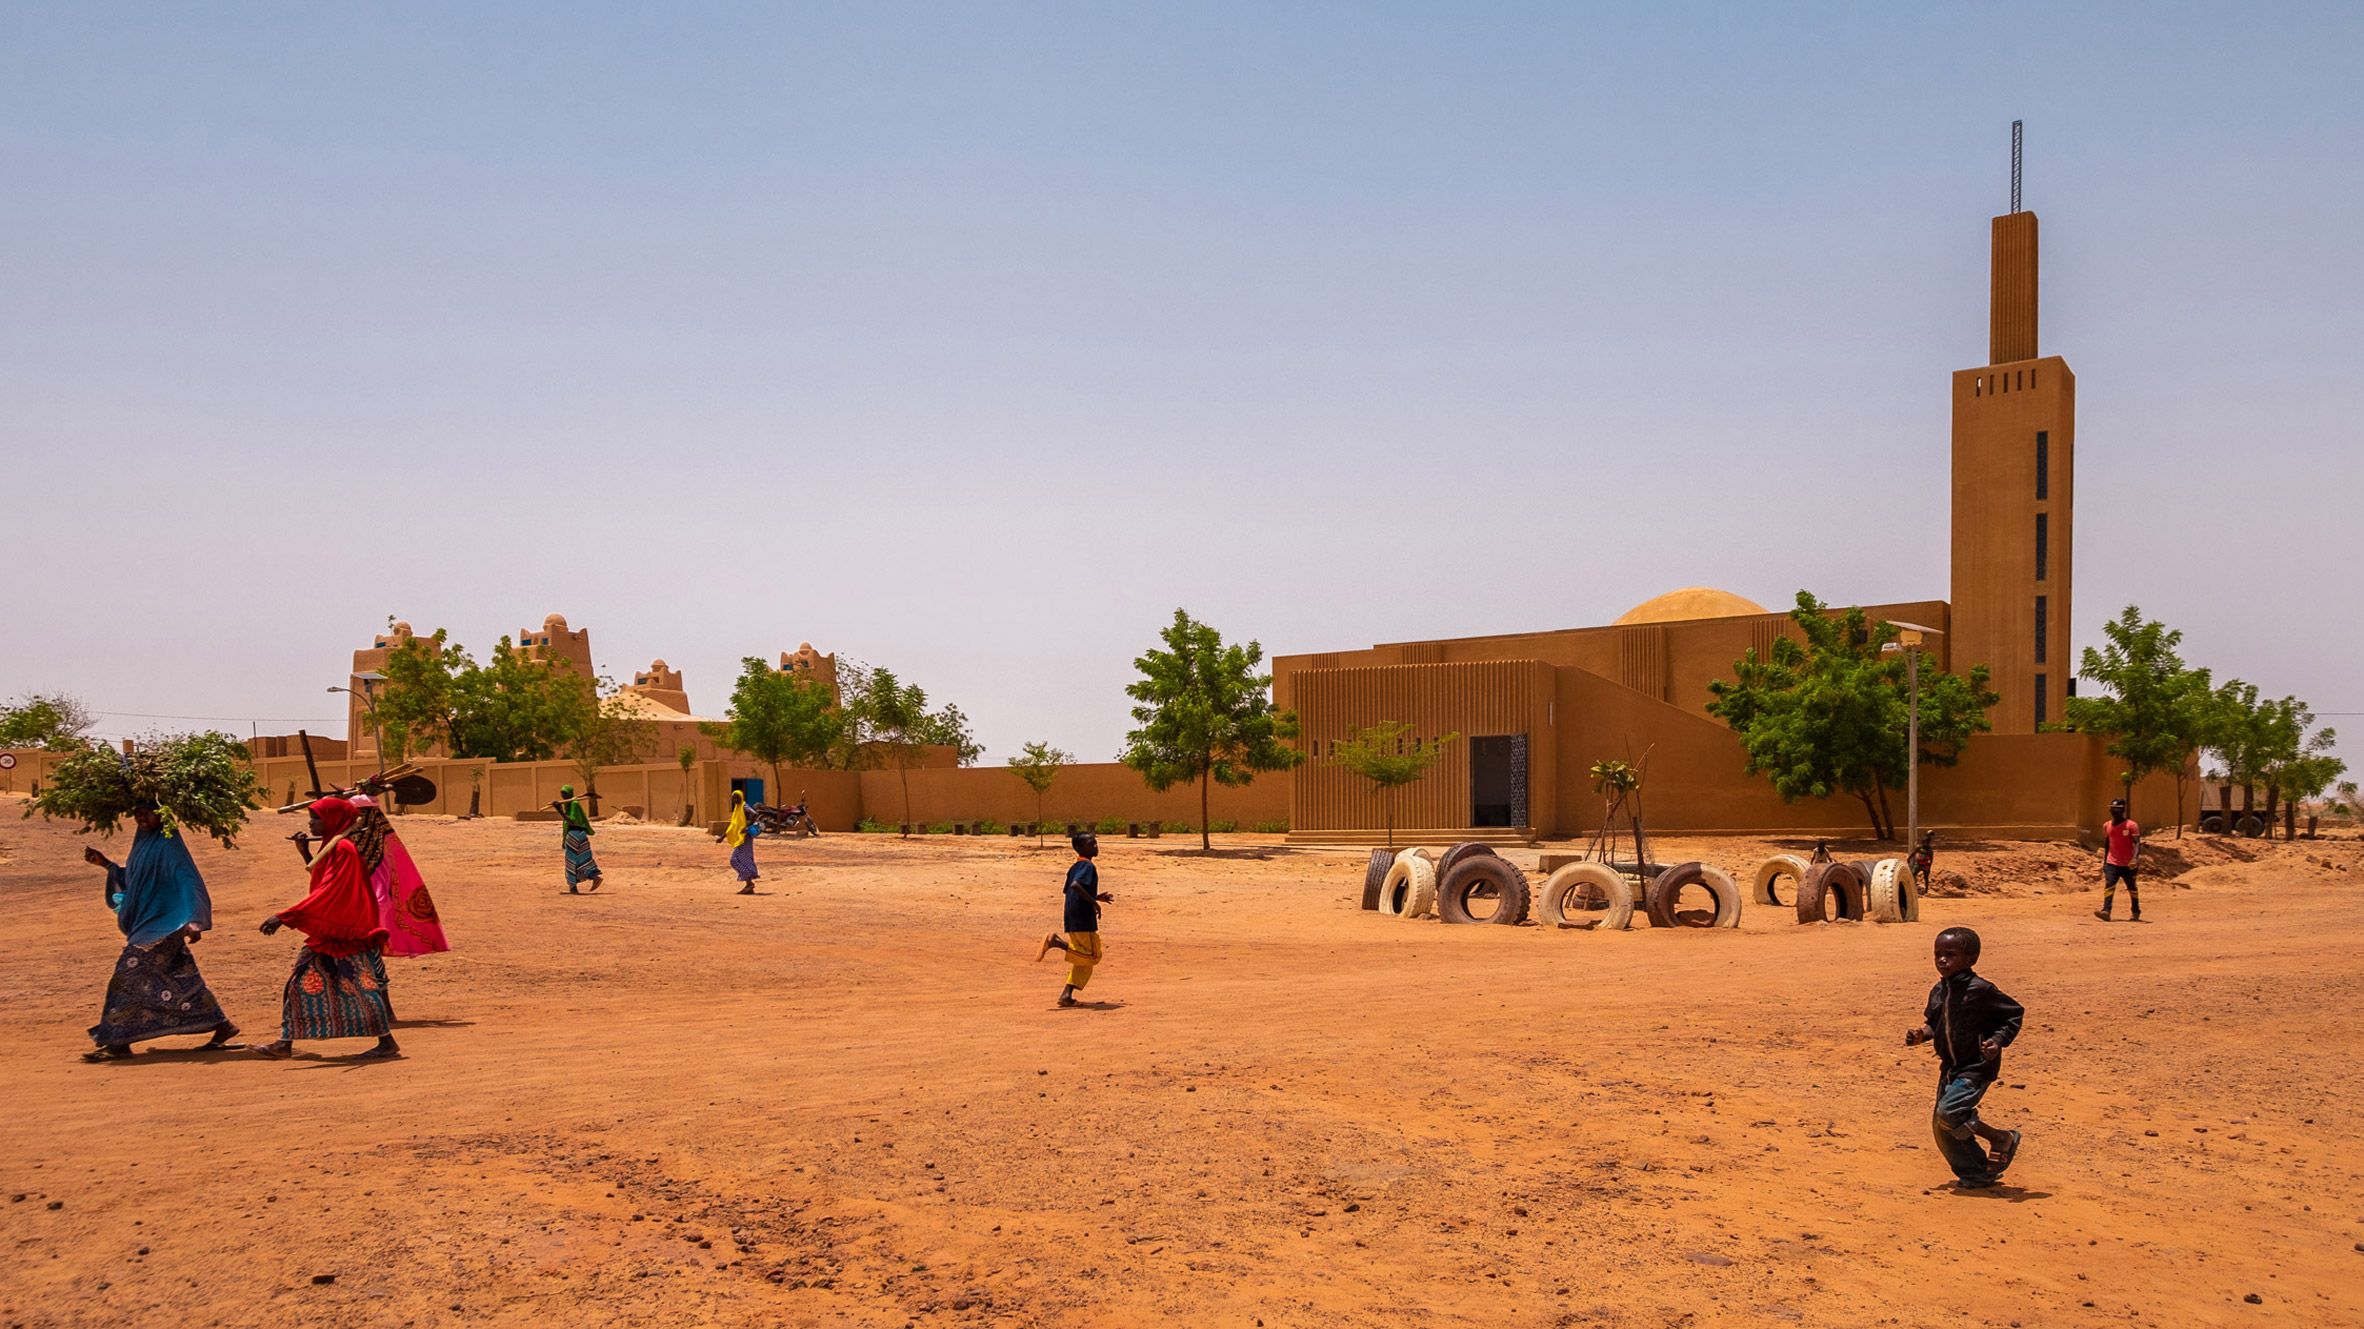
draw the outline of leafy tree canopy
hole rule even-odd
[[[2188,667],[2178,652],[2183,633],[2146,618],[2131,604],[2103,627],[2104,645],[2081,651],[2080,676],[2106,691],[2067,698],[2058,728],[2106,736],[2108,752],[2125,763],[2125,780],[2130,787],[2155,772],[2171,771],[2177,780],[2177,824],[2180,831],[2186,768],[2220,725],[2224,706],[2207,670]]]
[[[1210,782],[1233,786],[1248,784],[1258,773],[1290,769],[1305,755],[1284,742],[1299,733],[1294,714],[1274,708],[1270,695],[1271,674],[1258,670],[1264,656],[1259,642],[1228,646],[1217,631],[1177,608],[1172,622],[1160,633],[1164,648],[1147,651],[1133,662],[1141,677],[1127,687],[1137,727],[1129,733],[1120,761],[1142,774],[1152,789],[1161,791],[1192,779],[1201,784],[1201,848],[1212,848],[1206,829]]]
[[[53,751],[70,751],[82,745],[83,735],[92,727],[95,719],[80,700],[63,692],[29,694],[5,706],[0,706],[0,747],[41,748]]]
[[[1902,787],[1908,777],[1908,668],[1902,653],[1882,654],[1881,647],[1898,638],[1895,624],[1870,621],[1859,607],[1834,614],[1810,593],[1801,590],[1789,616],[1804,640],[1780,635],[1763,658],[1753,648],[1734,663],[1735,679],[1711,681],[1708,712],[1725,720],[1742,741],[1749,772],[1767,776],[1784,802],[1846,794],[1860,800],[1878,838],[1894,838],[1886,792]],[[2000,699],[1986,686],[1990,670],[1979,664],[1962,676],[1923,666],[1919,671],[1920,762],[1952,766],[1972,735],[1992,729],[1985,712]]]
[[[1387,844],[1393,848],[1394,791],[1421,778],[1435,762],[1445,745],[1460,738],[1457,732],[1426,740],[1410,736],[1410,722],[1383,722],[1354,731],[1348,738],[1337,743],[1331,760],[1371,784],[1383,799]]]
[[[504,636],[498,640],[489,662],[479,664],[440,628],[429,637],[413,637],[389,655],[374,703],[381,746],[388,760],[400,760],[436,743],[453,757],[514,761],[545,761],[561,754],[594,718],[598,701],[594,680],[584,678],[563,661],[534,660]]]

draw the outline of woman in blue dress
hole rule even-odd
[[[197,968],[190,946],[212,925],[210,897],[183,837],[168,831],[156,806],[140,806],[131,810],[136,829],[126,863],[118,866],[95,847],[85,849],[85,860],[106,870],[106,895],[126,941],[110,981],[100,1021],[88,1031],[96,1046],[83,1059],[95,1062],[129,1057],[133,1042],[172,1035],[210,1033],[212,1038],[199,1050],[228,1050],[243,1046],[230,1042],[237,1034]]]

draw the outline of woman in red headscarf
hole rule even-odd
[[[392,1057],[400,1054],[391,1032],[391,1015],[375,958],[388,940],[359,853],[349,837],[356,820],[356,811],[345,798],[321,798],[310,805],[311,832],[325,841],[310,858],[311,891],[305,899],[265,920],[260,929],[268,936],[285,924],[305,933],[305,940],[283,994],[283,1025],[279,1041],[255,1046],[256,1054],[279,1060],[291,1056],[293,1040],[376,1036],[377,1044],[364,1057]]]

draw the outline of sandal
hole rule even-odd
[[[1055,948],[1064,950],[1058,934],[1053,933],[1046,936],[1040,947],[1036,958],[1037,963]]]
[[[400,1058],[403,1054],[398,1046],[381,1046],[376,1046],[357,1055],[353,1060],[380,1060]]]
[[[239,1028],[225,1022],[225,1026],[216,1030],[208,1042],[194,1049],[200,1051],[237,1050],[246,1045],[231,1042],[240,1032]]]
[[[2007,1139],[2003,1145],[1993,1151],[1990,1156],[1990,1165],[1994,1175],[1999,1176],[2010,1166],[2015,1157],[2021,1141],[2021,1132],[2017,1130],[2007,1131]]]
[[[278,1060],[285,1060],[292,1057],[292,1043],[285,1041],[251,1045],[247,1050],[254,1055],[267,1059]]]
[[[96,1047],[81,1054],[80,1060],[87,1063],[100,1063],[127,1059],[135,1054],[128,1045],[119,1044]]]

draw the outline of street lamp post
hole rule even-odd
[[[365,671],[352,676],[354,681],[361,684],[361,689],[357,694],[351,687],[331,686],[326,689],[329,693],[342,693],[359,697],[369,718],[373,745],[373,755],[382,771],[385,764],[382,746],[382,734],[374,702],[374,686],[385,679],[385,675],[374,671]]]
[[[1908,698],[1908,832],[1905,842],[1908,855],[1917,848],[1920,837],[1918,814],[1918,677],[1917,662],[1926,636],[1941,635],[1940,630],[1914,624],[1897,623],[1898,639],[1882,646],[1882,653],[1902,653],[1907,663]]]

